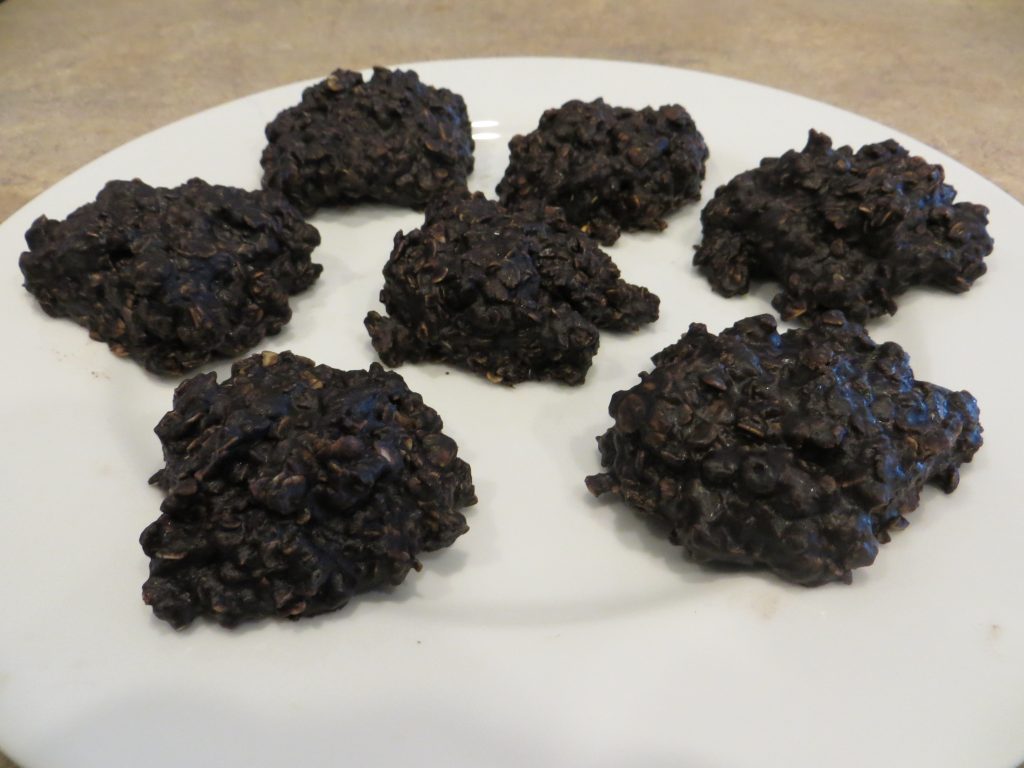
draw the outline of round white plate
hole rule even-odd
[[[855,146],[892,137],[945,168],[961,199],[989,205],[995,246],[986,276],[965,296],[917,290],[902,298],[897,316],[872,324],[872,335],[904,344],[918,377],[977,395],[986,443],[951,496],[929,489],[911,522],[849,586],[793,587],[761,572],[716,573],[685,562],[679,550],[654,537],[623,504],[591,499],[582,480],[600,466],[594,438],[607,427],[610,394],[633,384],[651,356],[699,320],[716,332],[747,315],[770,311],[771,287],[739,300],[718,297],[690,266],[701,204],[687,206],[662,234],[627,234],[610,251],[626,277],[661,294],[662,317],[635,336],[606,334],[584,387],[529,383],[509,389],[443,366],[403,366],[399,372],[441,415],[473,469],[480,502],[467,511],[472,530],[392,593],[363,596],[338,613],[300,622],[261,621],[231,632],[202,621],[180,633],[154,618],[139,596],[148,565],[136,538],[158,512],[161,494],[145,483],[162,459],[152,428],[170,406],[173,384],[113,355],[72,322],[46,317],[23,288],[16,262],[27,227],[41,213],[58,219],[91,199],[108,179],[138,177],[153,185],[176,185],[195,175],[216,183],[258,188],[264,124],[298,99],[304,83],[289,85],[212,109],[135,140],[64,179],[0,226],[0,246],[8,264],[0,281],[0,312],[7,335],[2,393],[3,453],[0,514],[0,747],[28,766],[491,766],[681,766],[703,768],[790,766],[1008,766],[1024,759],[1024,522],[1016,483],[1022,435],[1018,328],[1024,316],[1024,208],[996,187],[937,151],[866,119],[797,96],[721,77],[649,65],[557,59],[489,59],[414,64],[425,82],[463,93],[475,125],[477,168],[470,185],[491,194],[506,162],[508,138],[534,128],[542,110],[576,97],[638,107],[678,101],[690,110],[711,149],[703,200],[731,176],[803,142],[811,126]],[[365,367],[375,358],[361,319],[375,307],[394,233],[420,224],[421,215],[377,205],[320,214],[322,279],[294,303],[294,320],[262,348],[291,350],[339,368]]]

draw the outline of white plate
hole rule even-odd
[[[161,494],[145,484],[162,459],[152,428],[170,406],[172,385],[115,356],[69,321],[48,319],[24,290],[15,264],[27,227],[40,213],[59,218],[91,199],[108,179],[138,176],[152,184],[175,185],[194,175],[219,183],[258,187],[264,124],[297,99],[303,84],[288,85],[207,111],[135,140],[69,176],[0,226],[0,246],[8,259],[0,288],[0,314],[6,327],[0,541],[0,746],[28,766],[336,765],[511,766],[832,766],[1008,766],[1024,758],[1024,525],[1017,482],[1021,435],[1019,342],[1024,278],[1024,208],[996,187],[937,151],[873,122],[801,97],[707,74],[637,64],[551,59],[495,59],[412,64],[428,82],[463,93],[479,134],[473,188],[492,192],[506,162],[508,137],[534,128],[542,110],[575,97],[631,106],[680,102],[690,110],[712,151],[703,195],[767,155],[802,146],[810,126],[855,146],[892,137],[945,168],[961,199],[989,205],[996,246],[988,274],[965,296],[919,290],[901,298],[898,316],[872,325],[875,338],[897,340],[911,353],[917,377],[976,394],[987,441],[952,496],[929,490],[911,522],[849,586],[793,587],[763,573],[713,573],[685,562],[677,549],[653,537],[624,505],[590,499],[582,479],[600,466],[594,437],[606,428],[609,396],[633,384],[650,357],[697,320],[717,331],[744,316],[769,311],[770,288],[744,299],[720,299],[690,267],[701,206],[688,206],[662,234],[626,234],[611,252],[628,279],[652,287],[663,297],[660,322],[633,336],[605,335],[585,387],[531,384],[508,389],[442,366],[403,366],[399,372],[439,411],[472,467],[481,503],[468,511],[471,531],[391,594],[363,597],[339,613],[296,623],[266,620],[231,632],[201,621],[181,634],[154,618],[139,596],[148,568],[136,537],[157,514]],[[326,267],[318,285],[295,301],[294,320],[265,348],[290,349],[339,368],[364,367],[375,358],[360,321],[376,301],[394,232],[420,223],[419,214],[369,206],[315,217],[324,241],[314,257]]]

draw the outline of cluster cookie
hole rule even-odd
[[[567,219],[605,245],[613,244],[624,230],[660,230],[666,228],[664,217],[687,202],[698,200],[708,154],[707,146],[688,112],[678,104],[638,110],[611,106],[599,99],[589,103],[575,100],[544,113],[536,131],[511,139],[509,165],[497,189],[502,204],[514,207],[525,201],[541,201],[562,208]]]
[[[945,183],[943,169],[913,155],[893,140],[864,146],[855,153],[849,146],[833,149],[830,137],[812,130],[806,148],[763,160],[758,168],[742,173],[720,188],[702,212],[703,236],[693,260],[717,292],[728,297],[747,292],[752,281],[771,277],[783,288],[771,303],[785,319],[837,309],[858,322],[896,311],[896,298],[914,285],[931,286],[954,292],[964,292],[987,270],[984,260],[994,245],[987,231],[987,208],[973,203],[955,201],[956,189]]]
[[[605,472],[586,479],[594,495],[613,493],[642,514],[662,523],[671,542],[680,545],[694,561],[765,567],[787,580],[806,585],[850,580],[853,569],[871,564],[890,531],[906,526],[905,515],[917,507],[923,485],[933,483],[950,493],[957,487],[959,466],[971,459],[982,443],[977,403],[971,395],[916,380],[905,353],[896,343],[875,344],[861,326],[834,312],[823,314],[808,327],[779,334],[770,315],[746,318],[716,336],[699,323],[652,359],[656,366],[633,388],[615,393],[608,408],[615,424],[597,439]]]
[[[386,365],[432,360],[447,362],[484,375],[492,381],[511,384],[527,380],[555,380],[570,384],[582,384],[599,345],[599,328],[628,331],[657,319],[660,300],[646,289],[623,281],[615,264],[592,239],[565,220],[559,210],[538,204],[511,211],[477,193],[470,196],[453,196],[429,207],[423,227],[396,236],[394,249],[384,269],[385,284],[380,298],[390,316],[369,312],[365,322],[375,348]]]
[[[116,355],[131,357],[155,373],[180,374],[218,357],[232,357],[248,350],[266,336],[278,333],[291,317],[289,297],[310,287],[323,269],[311,261],[311,252],[320,244],[320,236],[280,194],[211,185],[197,178],[177,188],[153,188],[138,180],[109,182],[93,202],[80,207],[61,222],[39,217],[26,234],[29,249],[19,261],[27,289],[49,315],[71,319],[88,329],[91,337],[106,342]]]
[[[292,354],[264,352],[234,364],[230,378],[219,384],[215,373],[201,374],[182,383],[175,392],[173,407],[155,428],[164,450],[165,466],[150,480],[166,493],[160,517],[141,534],[142,549],[151,558],[150,573],[142,595],[157,616],[178,629],[205,615],[226,626],[268,616],[300,618],[338,609],[360,592],[400,584],[411,569],[419,570],[418,553],[445,548],[468,529],[461,508],[476,503],[469,465],[457,457],[457,444],[442,431],[442,420],[398,375],[373,364],[369,370],[341,371]]]
[[[280,113],[266,128],[268,143],[262,158],[264,188],[280,190],[307,216],[321,207],[372,201],[421,208],[435,196],[449,189],[465,187],[467,176],[472,172],[474,144],[465,103],[460,95],[421,83],[416,72],[376,68],[369,82],[360,73],[340,69],[303,93],[301,103]]]

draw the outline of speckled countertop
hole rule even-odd
[[[221,102],[292,81],[323,75],[338,66],[353,68],[429,59],[503,55],[555,55],[656,62],[743,78],[822,100],[893,126],[942,150],[997,183],[1018,199],[1024,199],[1024,144],[1019,140],[1024,119],[1024,3],[1019,0],[784,0],[720,0],[714,3],[691,0],[582,0],[561,4],[540,0],[466,1],[452,0],[236,0],[178,0],[143,4],[134,0],[0,0],[0,221],[74,169],[138,135]],[[0,768],[12,765],[0,755]]]

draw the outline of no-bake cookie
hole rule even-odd
[[[907,355],[895,342],[875,344],[861,326],[834,312],[822,314],[809,328],[778,333],[774,319],[767,315],[748,318],[715,336],[699,323],[653,358],[655,369],[641,375],[641,383],[612,397],[609,410],[615,424],[597,440],[605,472],[586,478],[593,494],[613,493],[657,525],[695,561],[766,567],[786,580],[806,585],[850,580],[853,569],[870,565],[891,531],[906,526],[906,515],[918,506],[923,485],[930,482],[951,493],[958,485],[960,463],[970,461],[982,442],[977,403],[969,393],[915,380]]]
[[[709,151],[688,112],[679,104],[638,110],[611,106],[599,99],[588,103],[575,100],[544,113],[536,130],[510,140],[510,162],[497,190],[502,204],[514,207],[525,201],[541,201],[563,208],[566,218],[607,246],[616,241],[623,230],[660,230],[666,228],[664,217],[689,201],[698,200]]]
[[[289,296],[307,289],[323,269],[309,259],[321,237],[280,194],[210,185],[196,178],[177,188],[154,188],[138,180],[108,182],[94,202],[80,207],[61,222],[40,217],[25,234],[29,249],[19,260],[26,287],[49,315],[69,318],[88,329],[92,338],[107,342],[114,354],[131,357],[158,374],[179,374],[217,357],[231,357],[250,349],[266,336],[278,333],[291,317]]]
[[[152,562],[142,596],[158,616],[178,629],[205,615],[226,626],[264,617],[304,618],[340,608],[359,592],[400,584],[411,569],[420,570],[419,553],[445,548],[468,529],[461,508],[476,503],[469,465],[457,457],[457,444],[442,432],[442,419],[397,375],[374,363],[369,370],[341,371],[289,353],[262,352],[234,364],[230,378],[219,384],[215,373],[205,373],[184,381],[174,393],[173,409],[155,427],[164,449],[165,466],[150,480],[166,493],[159,518],[143,531],[140,543]]]
[[[390,316],[370,311],[365,322],[376,351],[387,365],[433,360],[447,362],[485,375],[490,381],[507,383],[549,379],[577,385],[583,381],[599,344],[598,328],[631,331],[658,318],[659,299],[646,289],[623,281],[615,264],[592,239],[565,220],[557,209],[534,204],[513,212],[478,194],[450,197],[428,208],[424,225],[406,234],[399,232],[390,258],[384,269],[385,283],[380,298]]]
[[[370,81],[365,81],[360,73],[338,69],[323,81],[306,89],[299,104],[280,113],[266,128],[268,143],[262,155],[263,187],[282,191],[307,216],[321,207],[371,201],[420,208],[442,191],[464,187],[474,165],[471,129],[464,99],[448,90],[421,83],[416,72],[375,68]]]
[[[893,140],[864,146],[855,153],[848,145],[834,150],[829,136],[812,130],[806,148],[763,160],[758,168],[742,173],[720,188],[702,212],[703,236],[693,260],[717,292],[727,297],[747,292],[752,281],[771,278],[782,286],[772,303],[785,319],[837,309],[858,322],[896,311],[896,297],[918,284],[956,292],[965,292],[987,269],[984,261],[994,244],[987,231],[987,209],[979,204],[955,202],[956,190],[945,182],[943,169],[911,154]]]

